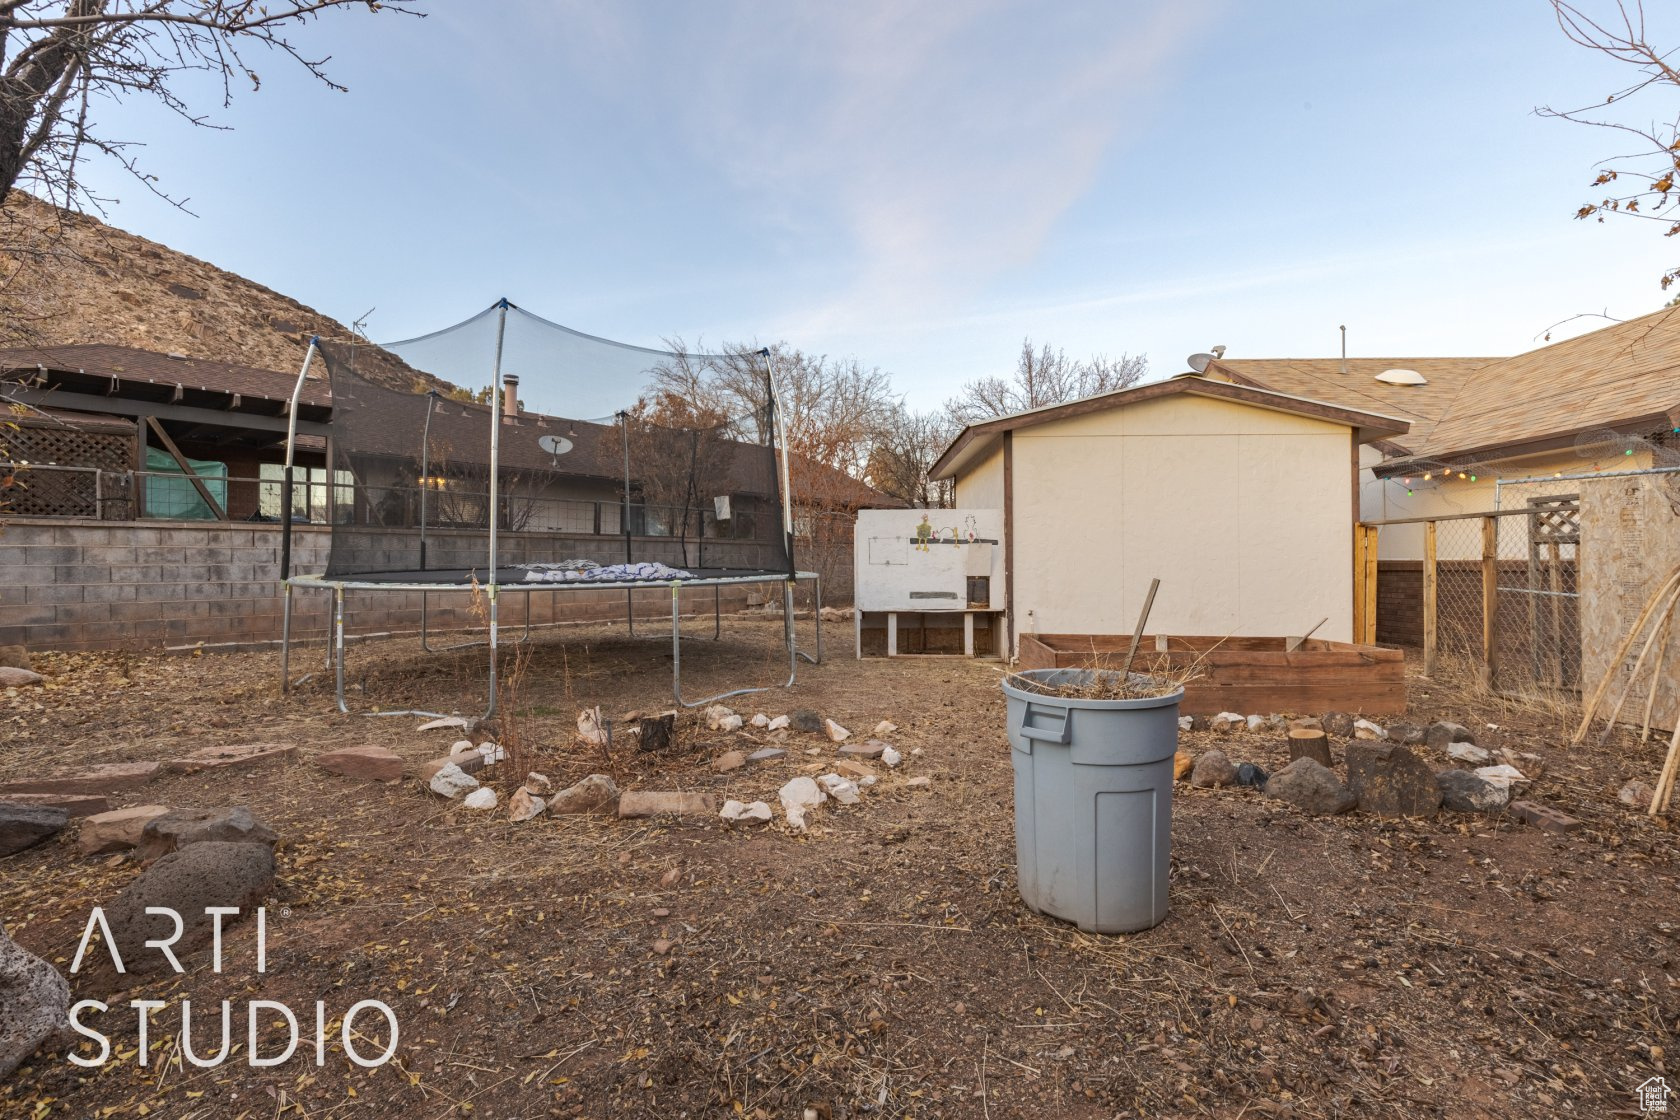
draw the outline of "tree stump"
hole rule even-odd
[[[639,750],[646,752],[668,750],[674,743],[675,714],[668,714],[652,717],[644,717],[639,720]]]
[[[1326,733],[1322,729],[1296,728],[1288,731],[1287,736],[1290,761],[1303,757],[1311,758],[1328,768],[1334,766]]]

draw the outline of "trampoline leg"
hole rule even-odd
[[[489,693],[488,704],[484,717],[488,719],[496,715],[498,706],[498,606],[499,598],[497,586],[493,584],[488,587],[489,601]]]
[[[687,706],[682,698],[680,682],[681,664],[680,623],[680,585],[672,584],[672,636],[673,658],[673,695],[679,705]]]
[[[714,586],[714,641],[721,640],[721,586]]]
[[[633,598],[633,591],[628,589],[626,590],[627,601],[627,624],[629,636],[634,637]]]
[[[338,708],[341,712],[348,714],[349,710],[345,699],[345,622],[344,618],[346,593],[341,585],[334,590],[332,633],[330,641],[332,650],[332,657],[335,667],[335,695]]]
[[[427,592],[421,591],[422,600],[419,623],[420,637],[420,643],[422,650],[429,653],[434,652],[428,643],[428,608],[429,596]]]
[[[820,575],[814,577],[814,613],[815,635],[815,657],[803,651],[798,651],[798,656],[804,658],[809,664],[821,664],[822,656],[821,601]],[[793,587],[795,582],[789,581],[789,588]],[[790,589],[790,605],[792,593]]]
[[[282,696],[290,692],[289,667],[290,638],[293,588],[288,581],[283,586],[281,653]]]

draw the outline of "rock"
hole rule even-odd
[[[1216,732],[1225,732],[1246,726],[1246,721],[1242,715],[1232,712],[1222,712],[1209,719],[1209,728]]]
[[[482,786],[469,792],[461,801],[464,807],[478,811],[488,811],[497,808],[499,800],[495,790],[489,787]]]
[[[1518,768],[1531,779],[1536,779],[1544,775],[1546,768],[1545,760],[1539,755],[1528,752],[1521,752],[1507,749],[1495,752],[1500,761]]]
[[[709,730],[718,731],[722,722],[726,719],[736,717],[736,713],[732,709],[720,704],[713,704],[703,710],[702,715]],[[734,726],[739,727],[740,722]]]
[[[435,718],[421,725],[416,731],[423,732],[434,730],[457,728],[465,730],[468,726],[468,722],[465,718],[453,716]]]
[[[896,732],[899,728],[896,724],[888,720],[883,719],[876,724],[870,733],[873,738],[883,738]]]
[[[162,765],[156,762],[134,762],[99,765],[81,772],[30,779],[17,780],[0,784],[0,799],[11,793],[59,793],[89,795],[105,795],[138,787],[154,780]]]
[[[203,809],[186,808],[174,809],[153,818],[142,827],[136,856],[143,861],[149,861],[191,845],[206,842],[241,843],[263,846],[272,849],[278,840],[276,833],[254,817],[247,807],[237,806],[229,808]]]
[[[1267,781],[1268,775],[1264,770],[1255,764],[1248,762],[1243,762],[1236,767],[1235,782],[1237,786],[1249,788],[1263,788]]]
[[[1250,731],[1257,731],[1266,726],[1267,722],[1266,718],[1257,714],[1251,714],[1246,717],[1244,721],[1246,728]]]
[[[553,790],[553,784],[550,778],[542,773],[530,772],[526,777],[521,787],[530,794],[534,796],[546,796]]]
[[[1456,761],[1479,765],[1488,763],[1491,758],[1490,752],[1471,743],[1465,742],[1453,742],[1446,745],[1446,752],[1450,758]]]
[[[1425,730],[1425,741],[1428,746],[1435,749],[1445,749],[1451,744],[1457,742],[1474,743],[1474,738],[1469,729],[1460,724],[1443,721],[1430,723]]]
[[[710,765],[713,770],[720,773],[732,771],[746,765],[746,756],[741,750],[730,750],[714,759]]]
[[[695,791],[628,791],[621,794],[618,803],[618,815],[621,819],[654,817],[663,815],[686,816],[694,815],[709,816],[716,812],[716,803],[712,794]]]
[[[1191,714],[1191,730],[1196,731],[1204,731],[1209,729],[1210,725],[1209,718],[1204,714]]]
[[[673,946],[673,942],[665,938],[658,938],[653,941],[650,946],[653,952],[657,955],[664,955],[668,954]]]
[[[454,753],[447,757],[430,761],[420,766],[417,777],[421,782],[429,785],[439,772],[448,766],[454,766],[466,774],[471,775],[482,771],[485,765],[485,757],[474,748],[470,748],[464,752]]]
[[[127,850],[139,846],[146,825],[169,811],[164,805],[142,805],[93,815],[82,821],[77,842],[78,849],[84,856]]]
[[[923,775],[909,779],[905,784],[907,788],[927,788],[931,786],[932,780],[930,776]]]
[[[828,795],[845,805],[856,805],[860,799],[859,786],[853,781],[833,773],[824,773],[817,778],[818,783]]]
[[[848,744],[841,747],[839,753],[843,756],[866,758],[880,758],[888,748],[888,744],[872,739],[859,744]]]
[[[851,736],[850,731],[831,719],[826,719],[824,725],[824,730],[830,741],[838,743],[843,742]]]
[[[611,777],[603,774],[592,774],[573,785],[553,795],[548,802],[548,811],[552,814],[566,814],[588,812],[600,809],[610,809],[616,811],[617,803],[620,796],[618,788]]]
[[[109,798],[100,795],[61,794],[45,793],[37,794],[15,793],[6,795],[0,799],[14,804],[63,809],[72,820],[105,812],[110,809]]]
[[[1408,748],[1400,745],[1355,740],[1347,746],[1346,761],[1349,787],[1357,799],[1360,810],[1382,816],[1432,817],[1438,811],[1442,798],[1433,769]]]
[[[1203,753],[1196,760],[1192,770],[1191,779],[1192,786],[1204,788],[1213,788],[1234,785],[1236,778],[1236,769],[1223,752],[1215,750]]]
[[[756,801],[749,803],[744,803],[737,800],[727,800],[718,814],[726,822],[731,824],[754,825],[769,823],[773,815],[770,807],[765,801]]]
[[[1524,800],[1512,801],[1509,807],[1511,814],[1524,822],[1548,832],[1560,834],[1577,831],[1583,827],[1582,822],[1566,815],[1550,807]]]
[[[1301,756],[1269,777],[1263,789],[1266,796],[1284,801],[1305,812],[1315,815],[1337,815],[1351,810],[1357,804],[1357,798],[1333,771],[1310,756]]]
[[[509,820],[515,823],[531,820],[543,813],[546,807],[546,801],[541,797],[533,794],[522,786],[509,799]]]
[[[1443,796],[1443,806],[1452,812],[1495,812],[1503,810],[1510,802],[1511,794],[1508,786],[1498,786],[1470,772],[1460,769],[1448,769],[1437,774],[1437,784]]]
[[[811,733],[822,733],[825,729],[825,720],[820,714],[813,710],[807,709],[800,709],[785,717],[790,721],[786,725],[797,731]],[[774,720],[771,727],[774,729]]]
[[[766,726],[766,730],[772,732],[786,730],[790,725],[790,718],[786,715],[781,715],[771,719]]]
[[[902,763],[902,755],[897,750],[890,746],[885,746],[880,755],[881,762],[890,768],[896,768]]]
[[[0,668],[12,668],[26,670],[33,670],[33,664],[25,646],[16,644],[0,645]]]
[[[772,747],[761,749],[752,753],[747,756],[747,762],[761,762],[772,761],[786,756],[787,752],[785,748]]]
[[[1354,738],[1365,740],[1382,740],[1388,738],[1387,731],[1381,726],[1371,721],[1364,719],[1357,719],[1354,724]]]
[[[738,732],[742,727],[744,722],[741,716],[732,714],[719,721],[715,730],[726,733]]]
[[[1638,780],[1633,780],[1626,783],[1618,792],[1618,801],[1639,811],[1644,811],[1648,809],[1655,794],[1654,788],[1646,782]]]
[[[506,760],[507,756],[505,749],[493,742],[487,741],[477,746],[477,752],[483,759],[486,766],[494,765]]]
[[[874,771],[862,763],[849,759],[840,759],[835,766],[835,771],[843,776],[859,780],[860,788],[864,779],[870,779],[875,777]]]
[[[1507,764],[1476,768],[1474,772],[1478,778],[1508,791],[1508,795],[1513,795],[1531,784],[1529,778],[1516,768]]]
[[[173,909],[183,919],[183,934],[171,949],[186,967],[185,955],[211,940],[212,926],[206,907],[237,907],[243,914],[266,898],[274,888],[275,863],[273,850],[265,844],[212,841],[191,844],[161,857],[119,894],[106,910],[113,940],[127,971],[142,973],[170,968],[162,951],[143,947],[147,939],[166,939],[174,932],[174,921],[166,914],[146,914],[147,906]],[[223,917],[225,943],[226,929],[237,918]]]
[[[293,756],[297,749],[295,744],[268,743],[256,743],[236,746],[214,747],[193,752],[183,757],[167,760],[162,765],[167,772],[191,774],[206,770],[246,766]]]
[[[1174,752],[1174,780],[1184,780],[1191,773],[1195,760],[1195,756],[1188,751],[1181,749]]]
[[[1327,712],[1322,719],[1321,728],[1329,735],[1345,738],[1353,737],[1355,724],[1355,717],[1350,714],[1342,712]]]
[[[69,819],[67,812],[61,808],[18,804],[0,801],[0,857],[8,856],[44,842],[64,829]]]
[[[1291,761],[1304,757],[1313,759],[1324,767],[1333,767],[1334,763],[1327,735],[1321,729],[1311,728],[1297,728],[1290,731],[1288,739],[1288,750]]]
[[[65,979],[51,964],[18,946],[0,926],[0,1084],[4,1081],[44,1043],[68,1029],[69,987]]]
[[[0,666],[0,688],[14,688],[41,685],[45,679],[40,674],[28,669],[8,666]]]
[[[580,711],[576,719],[577,739],[585,745],[604,748],[608,743],[608,734],[599,706]]]
[[[432,792],[444,797],[452,799],[460,798],[478,788],[480,784],[477,779],[469,774],[454,761],[445,761],[444,765],[429,779],[428,787]]]
[[[827,795],[815,780],[807,776],[800,776],[789,781],[779,790],[778,795],[789,826],[802,832],[807,830],[806,814],[827,800]]]
[[[1178,725],[1181,733],[1192,731],[1194,722],[1193,717],[1187,715],[1179,716]]]
[[[453,743],[450,749],[450,756],[464,755],[468,754],[477,753],[477,745],[470,739],[459,739]]]
[[[753,727],[761,729],[767,729],[771,719],[763,713],[756,713],[749,722]]]
[[[323,753],[315,756],[315,763],[327,772],[361,780],[388,782],[401,780],[404,767],[404,758],[387,748],[374,745],[348,747]]]
[[[1323,730],[1323,724],[1317,717],[1301,717],[1288,720],[1287,727],[1292,730]]]
[[[1424,745],[1425,741],[1424,729],[1414,724],[1406,722],[1396,722],[1387,726],[1387,736],[1389,740],[1408,746]]]

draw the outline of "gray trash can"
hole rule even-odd
[[[1031,910],[1074,922],[1083,929],[1106,934],[1142,930],[1160,923],[1167,916],[1173,759],[1177,746],[1180,688],[1164,696],[1129,700],[1108,700],[1050,696],[1022,689],[1006,677],[1002,686],[1007,698],[1007,729],[1013,759],[1018,882],[1022,898]],[[1015,675],[1049,686],[1089,683],[1093,671],[1073,669],[1028,670]]]

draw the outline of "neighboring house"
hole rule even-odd
[[[966,427],[931,470],[933,479],[954,479],[957,509],[1000,509],[1004,512],[1005,590],[1011,657],[1021,634],[1114,634],[1131,632],[1152,577],[1162,581],[1148,627],[1155,633],[1256,636],[1302,634],[1324,619],[1314,636],[1346,642],[1353,632],[1353,520],[1357,512],[1356,466],[1364,445],[1404,437],[1410,424],[1372,404],[1359,409],[1186,373],[1173,378]]]
[[[1206,376],[1405,417],[1413,423],[1405,436],[1372,444],[1362,455],[1360,519],[1377,521],[1484,512],[1571,490],[1568,476],[1674,465],[1675,428],[1680,427],[1680,308],[1670,308],[1507,358],[1422,358],[1278,360],[1222,359],[1208,365]],[[1383,559],[1421,559],[1421,527],[1390,526],[1382,531],[1379,546]],[[1550,480],[1558,484],[1511,487],[1513,480]]]

